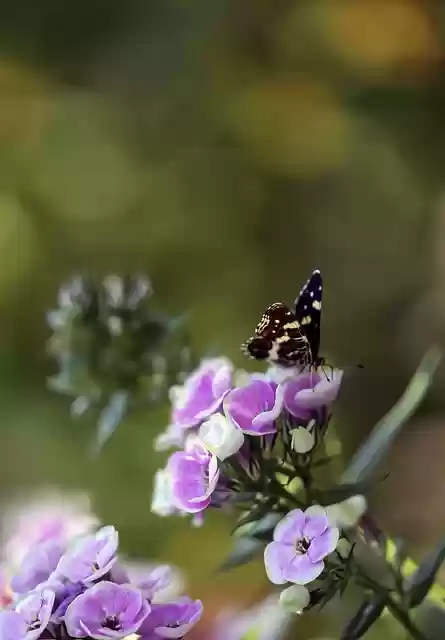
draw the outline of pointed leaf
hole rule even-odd
[[[406,581],[405,588],[407,595],[407,603],[410,608],[415,607],[422,603],[435,581],[438,572],[445,559],[445,540],[442,540],[436,548],[422,563],[414,574]]]
[[[261,503],[253,506],[253,508],[246,514],[240,518],[232,531],[232,535],[240,528],[245,526],[246,524],[254,522],[260,520],[266,516],[270,509],[270,503]]]
[[[92,452],[96,454],[101,451],[104,445],[113,434],[118,426],[123,420],[127,414],[129,398],[127,391],[120,391],[113,394],[108,404],[102,412],[99,418],[97,425],[96,441]]]
[[[267,514],[262,518],[256,521],[247,523],[237,529],[235,534],[239,537],[244,537],[246,536],[267,542],[272,540],[273,536],[273,532],[276,526],[283,516],[283,514],[271,512]]]
[[[330,489],[324,490],[313,490],[312,494],[317,503],[323,506],[327,506],[341,502],[351,497],[358,495],[366,495],[371,489],[371,482],[360,482],[358,483],[347,483],[338,485]]]
[[[380,617],[385,608],[385,596],[376,596],[377,597],[364,601],[353,618],[348,623],[342,633],[340,640],[359,640]]]
[[[355,455],[351,463],[343,475],[342,481],[351,483],[370,477],[389,449],[392,443],[400,431],[422,402],[432,382],[433,376],[442,358],[441,349],[434,347],[427,352],[401,398],[375,427],[368,438]]]
[[[239,566],[246,564],[261,554],[264,549],[265,545],[263,542],[249,537],[244,537],[236,539],[235,546],[224,563],[219,567],[218,572],[224,572]]]

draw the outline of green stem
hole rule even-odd
[[[388,598],[387,607],[397,621],[402,625],[411,636],[415,640],[428,640],[412,621],[408,613],[400,608],[389,596]]]

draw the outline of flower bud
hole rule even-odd
[[[219,458],[220,460],[224,460],[237,452],[241,447],[244,441],[244,433],[222,414],[214,414],[205,422],[201,426],[199,430],[199,437],[209,451]]]
[[[315,440],[313,434],[309,430],[304,427],[299,426],[292,431],[292,448],[298,453],[302,454],[307,453],[312,450],[315,444]]]
[[[161,469],[155,473],[151,507],[151,512],[159,516],[164,517],[172,515],[176,510],[173,504],[173,498],[171,476],[169,472],[165,469]]]
[[[367,508],[367,502],[365,497],[361,495],[355,495],[339,503],[326,507],[326,511],[331,525],[340,528],[350,528],[354,527],[364,514]]]
[[[306,587],[299,585],[292,585],[281,592],[279,601],[282,608],[287,612],[301,614],[305,608],[310,604],[310,595],[308,590]]]

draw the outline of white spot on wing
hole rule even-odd
[[[312,304],[312,307],[317,310],[321,310],[321,302],[317,300],[314,300]]]

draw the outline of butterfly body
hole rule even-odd
[[[323,363],[323,359],[319,355],[321,311],[323,285],[320,271],[315,270],[302,289],[294,304],[292,309],[282,303],[274,303],[267,308],[255,330],[254,335],[243,346],[244,351],[253,358],[259,360],[266,360],[284,367],[315,368]]]

